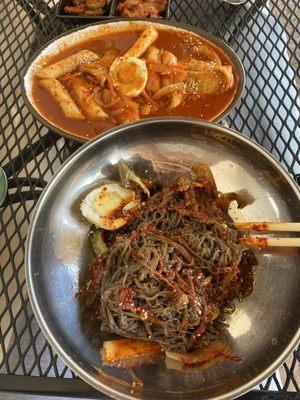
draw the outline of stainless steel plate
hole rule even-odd
[[[115,165],[121,157],[132,162],[140,173],[148,174],[152,169],[164,180],[186,171],[189,165],[199,161],[207,163],[211,166],[219,190],[225,192],[247,189],[255,199],[254,203],[240,212],[235,211],[235,217],[247,221],[299,221],[300,211],[300,195],[295,183],[276,161],[260,147],[236,132],[218,125],[191,119],[170,118],[164,119],[145,120],[138,123],[117,128],[86,144],[69,158],[45,189],[37,205],[28,235],[26,257],[26,270],[29,293],[34,311],[45,336],[58,354],[69,367],[84,380],[99,390],[118,399],[142,398],[147,399],[177,398],[198,399],[231,399],[249,390],[273,372],[284,360],[299,341],[300,299],[299,249],[274,250],[259,256],[260,264],[255,277],[255,286],[252,294],[236,305],[237,310],[228,320],[230,325],[224,337],[230,347],[230,353],[240,356],[243,362],[235,363],[224,361],[200,372],[186,373],[166,369],[164,363],[135,369],[135,375],[145,383],[143,387],[132,390],[132,376],[130,372],[102,366],[99,351],[99,338],[82,313],[75,295],[78,289],[78,281],[86,266],[91,255],[87,239],[88,225],[80,215],[79,204],[84,195],[104,179],[113,178],[115,174]],[[105,335],[100,335],[100,341],[104,339]]]

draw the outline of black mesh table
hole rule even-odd
[[[52,0],[0,0],[1,29],[0,34],[0,74],[1,78],[0,109],[1,130],[0,135],[0,165],[7,174],[9,191],[0,211],[0,391],[5,391],[55,395],[70,395],[82,397],[106,398],[75,376],[72,372],[56,355],[43,336],[33,315],[27,294],[24,272],[24,247],[31,213],[44,187],[63,162],[79,145],[60,137],[43,126],[33,118],[23,101],[20,88],[20,78],[25,65],[32,54],[47,41],[70,28],[55,17],[56,2]],[[256,141],[272,153],[299,183],[300,161],[299,103],[297,85],[300,81],[299,70],[300,0],[269,1],[259,0],[248,1],[242,6],[232,6],[219,0],[171,0],[171,18],[200,27],[222,38],[239,54],[246,71],[246,88],[240,103],[224,122]],[[254,390],[241,397],[245,399],[300,399],[300,349],[298,347],[278,371]]]

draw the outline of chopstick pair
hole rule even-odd
[[[300,232],[300,223],[286,222],[238,222],[234,224],[236,228],[260,232],[266,232],[270,231],[277,232]],[[262,247],[300,247],[300,238],[283,238],[256,236],[248,236],[248,237],[239,238],[239,242],[244,244]]]

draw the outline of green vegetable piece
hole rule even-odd
[[[118,164],[119,172],[120,177],[122,182],[126,181],[130,181],[130,180],[138,184],[142,189],[145,194],[149,197],[150,197],[150,192],[149,190],[138,176],[129,168],[125,162],[121,159]]]
[[[99,8],[101,9],[89,10],[87,10],[85,11],[85,15],[93,16],[93,15],[97,16],[98,15],[104,15],[104,13],[105,13],[103,9]]]
[[[106,0],[87,0],[86,2],[86,6],[87,10],[96,10],[102,8],[104,8],[106,5]]]
[[[98,229],[95,227],[94,226],[90,232],[90,239],[94,252],[96,256],[99,256],[107,252],[107,247],[104,240],[104,235],[102,230]]]

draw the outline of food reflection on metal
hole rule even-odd
[[[180,59],[171,51],[154,46],[162,33],[153,25],[148,25],[128,50],[122,53],[114,48],[107,50],[101,55],[87,49],[80,50],[76,53],[51,64],[37,71],[36,75],[39,87],[49,94],[67,119],[75,121],[104,121],[113,125],[137,121],[141,118],[152,116],[163,110],[168,113],[181,107],[188,110],[189,106],[187,101],[198,101],[205,104],[206,100],[205,96],[220,96],[232,89],[237,85],[232,64],[223,65],[219,55],[212,45],[206,44],[197,38],[190,50],[190,55],[186,58]]]
[[[230,326],[228,327],[228,331],[231,336],[235,339],[247,334],[252,327],[251,319],[249,317],[243,310],[237,310],[235,314],[231,317],[235,319],[234,320]]]
[[[228,347],[225,341],[217,340],[212,342],[207,346],[196,351],[192,353],[183,354],[177,353],[166,352],[166,358],[165,360],[167,369],[173,369],[184,372],[191,372],[200,371],[208,368],[214,364],[221,361],[226,360],[233,362],[240,362],[241,360],[238,356],[229,354]]]

